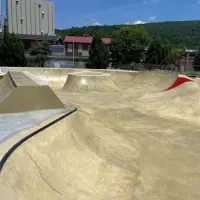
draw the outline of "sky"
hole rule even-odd
[[[200,0],[52,0],[55,4],[55,22],[56,22],[55,26],[60,29],[69,28],[73,26],[103,25],[105,24],[109,25],[114,24],[135,24],[149,22],[171,21],[190,20],[196,20],[200,19]]]
[[[200,0],[49,0],[54,2],[55,6],[55,28],[62,29],[74,27],[78,27],[92,25],[99,25],[128,24],[136,24],[152,22],[171,21],[192,20],[196,20],[200,19]],[[5,12],[5,1],[7,0],[2,0],[3,8],[3,12]]]

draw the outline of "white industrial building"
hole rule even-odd
[[[46,0],[7,0],[7,16],[8,30],[10,33],[14,33],[20,35],[44,35],[53,36],[55,35],[54,18],[54,3],[50,1]]]

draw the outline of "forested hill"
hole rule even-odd
[[[167,39],[168,40],[173,44],[181,44],[191,49],[196,49],[197,47],[200,43],[200,20],[195,20],[197,21],[181,21],[167,22],[149,23],[140,25],[138,26],[143,26],[148,32],[150,36],[156,35],[155,34]],[[102,37],[110,37],[112,36],[112,32],[119,29],[123,26],[126,26],[124,25],[114,25],[110,26],[104,25],[106,26],[93,26],[77,28],[78,27],[73,27],[69,29],[61,30],[56,29],[56,35],[64,37],[65,35],[80,36],[88,36],[92,35],[95,31],[99,31]]]

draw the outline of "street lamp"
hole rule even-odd
[[[72,37],[73,41],[73,68],[75,68],[74,61],[74,37]]]

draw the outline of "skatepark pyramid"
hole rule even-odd
[[[8,113],[23,112],[36,110],[53,109],[57,109],[64,108],[64,106],[60,99],[56,96],[52,89],[47,85],[36,82],[26,75],[25,73],[21,72],[8,72],[0,81],[0,113]]]
[[[67,92],[71,92],[74,93],[79,92],[77,93],[94,92],[98,93],[101,92],[116,92],[120,90],[118,89],[114,83],[111,78],[111,75],[107,73],[95,72],[88,71],[84,72],[81,72],[69,73],[66,82],[63,87],[63,90]]]

